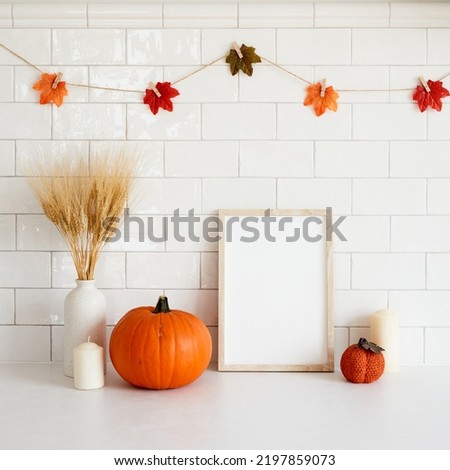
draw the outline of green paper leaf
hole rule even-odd
[[[249,47],[243,44],[240,48],[243,58],[239,58],[237,51],[233,49],[231,49],[229,54],[226,58],[226,62],[230,65],[230,70],[233,76],[237,74],[239,70],[251,77],[253,73],[253,68],[252,63],[261,63],[261,57],[255,53],[255,47]]]

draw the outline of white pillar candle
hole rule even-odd
[[[371,315],[370,321],[371,331],[370,329],[371,341],[385,349],[383,353],[385,360],[385,372],[398,372],[399,368],[399,320],[398,315],[389,310],[383,309],[377,311]]]
[[[88,390],[100,388],[104,386],[104,363],[103,348],[92,342],[91,343],[89,337],[87,342],[81,344],[75,348],[73,352],[74,366],[74,387],[81,390]]]

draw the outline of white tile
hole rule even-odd
[[[114,325],[130,310],[142,306],[155,306],[159,296],[162,292],[160,290],[138,289],[103,289],[102,291],[106,298],[107,312],[107,325]]]
[[[389,245],[390,225],[388,216],[362,216],[348,215],[346,219],[337,226],[340,231],[347,241],[342,241],[335,235],[333,236],[334,246],[333,248],[335,252],[385,252],[389,251]]]
[[[333,271],[334,277],[333,286],[335,290],[344,289],[350,289],[351,283],[351,259],[350,254],[337,253],[333,255]]]
[[[86,5],[79,3],[48,3],[32,4],[28,3],[26,4],[13,4],[13,10],[14,28],[79,28],[87,27]]]
[[[5,362],[48,362],[50,359],[50,328],[41,326],[0,326],[0,361]]]
[[[450,292],[446,291],[407,291],[391,291],[389,294],[389,308],[398,314],[400,318],[400,326],[421,327],[427,326],[438,327],[450,326]]]
[[[201,289],[218,289],[218,253],[201,253]]]
[[[228,28],[237,27],[237,4],[227,4],[223,3],[213,4],[201,3],[179,4],[172,4],[164,3],[164,28]]]
[[[174,85],[174,88],[178,90],[180,94],[176,99],[178,103],[234,102],[238,101],[238,79],[231,77],[228,66],[213,66],[205,69]],[[165,67],[164,72],[165,81],[172,82],[186,76],[194,71],[198,70],[198,66],[194,67]]]
[[[140,141],[133,141],[127,140],[126,145],[122,142],[118,141],[116,142],[110,140],[106,141],[91,141],[90,144],[91,154],[105,153],[118,148],[127,152],[131,155],[138,154],[139,166],[137,174],[140,177],[156,177],[163,176],[164,170],[164,142],[150,141],[146,142]]]
[[[192,252],[215,251],[218,249],[217,242],[219,238],[219,222],[216,216],[208,216],[198,215],[198,211],[190,209],[188,214],[181,212],[177,209],[171,214],[163,217],[166,227],[166,252]]]
[[[183,289],[198,288],[200,283],[200,254],[196,253],[149,253],[143,254],[129,253],[127,256],[127,287],[132,288],[145,288],[149,289],[164,288],[181,288]]]
[[[276,130],[276,109],[274,104],[240,104],[209,104],[203,105],[203,138],[207,140],[213,139],[216,140],[240,139],[244,140],[253,139],[274,139]]]
[[[207,252],[218,250],[218,242],[220,235],[220,221],[217,216],[213,215],[209,216],[201,216],[193,212],[188,216],[175,217],[175,215],[170,216],[168,223],[168,239],[166,243],[166,251],[171,252],[189,251],[190,252],[196,251]]]
[[[106,4],[88,4],[88,19],[90,28],[157,28],[162,26],[162,5],[158,4],[130,3],[119,4],[110,3]]]
[[[33,89],[33,85],[40,79],[39,73],[35,70],[29,67],[15,67],[15,101],[22,102],[26,102],[39,103],[40,93]],[[55,73],[59,72],[63,73],[63,80],[71,83],[84,84],[88,84],[88,67],[70,66],[66,67],[58,66],[52,71]],[[64,103],[79,102],[88,102],[88,89],[81,87],[74,87],[66,85],[68,93],[64,98]]]
[[[385,102],[389,101],[389,67],[373,66],[320,66],[315,68],[315,81],[320,81],[325,78],[328,85],[332,85],[339,95],[339,103],[354,103],[361,102],[365,103],[378,102]],[[363,92],[341,91],[342,90],[368,90],[366,89],[383,90],[387,91]]]
[[[375,290],[386,289],[420,289],[425,287],[425,254],[376,253],[378,254],[352,254],[352,289],[371,289]]]
[[[355,104],[353,107],[353,138],[356,140],[425,140],[427,136],[427,123],[426,116],[419,112],[416,104]]]
[[[52,51],[52,64],[97,65],[109,64],[113,65],[125,63],[125,33],[123,30],[107,29],[57,29],[53,31],[52,42],[53,46]]]
[[[165,147],[165,172],[166,176],[175,177],[232,177],[238,175],[238,143],[226,141],[189,141],[185,142],[166,142]]]
[[[0,252],[0,285],[3,287],[11,287],[15,288],[24,287],[50,287],[50,254],[42,252]]]
[[[427,195],[427,212],[430,214],[441,215],[446,214],[446,215],[450,214],[450,192],[449,179],[447,178],[443,179],[437,178],[428,180]]]
[[[125,138],[126,132],[126,114],[125,105],[117,104],[67,104],[59,108],[53,108],[53,138],[58,139],[120,139]]]
[[[0,28],[11,28],[12,26],[12,5],[10,4],[1,4],[0,7]]]
[[[350,328],[349,339],[349,343],[350,345],[358,343],[359,339],[361,338],[365,338],[369,340],[370,340],[370,328],[366,328],[352,327],[354,328]]]
[[[448,66],[419,66],[416,65],[412,66],[390,66],[390,89],[391,87],[390,98],[390,102],[399,102],[410,103],[414,100],[412,98],[417,86],[421,84],[418,79],[419,76],[423,76],[426,81],[430,79],[434,81],[438,80],[449,73]]]
[[[9,102],[13,101],[13,67],[9,66],[0,66],[0,82],[2,85],[0,89],[0,102]]]
[[[101,288],[125,288],[125,253],[119,253],[105,252],[100,254],[95,270],[96,287]],[[74,288],[76,285],[75,281],[77,277],[72,258],[70,253],[60,252],[52,253],[52,287],[61,288]]]
[[[5,178],[0,178],[0,213],[16,214],[17,213],[42,213],[41,207],[37,201],[30,186],[25,178],[13,178],[7,177]]]
[[[240,141],[240,148],[239,158],[240,166],[240,175],[251,177],[306,177],[313,176],[313,142],[259,141]]]
[[[335,365],[339,365],[342,355],[349,345],[349,332],[348,328],[334,328],[334,347]]]
[[[131,213],[127,207],[121,217],[121,221],[119,226],[115,228],[115,232],[113,236],[104,246],[104,251],[119,252],[126,252],[131,251],[135,252],[146,251],[164,251],[165,247],[165,239],[163,227],[163,218],[159,216]]]
[[[400,366],[421,365],[424,363],[424,330],[421,328],[400,328],[399,332],[400,336]]]
[[[450,124],[450,106],[444,105],[441,112],[437,112],[431,109],[428,113],[428,136],[429,140],[449,140],[449,135],[448,131]]]
[[[351,63],[351,31],[340,29],[279,29],[277,36],[277,55],[278,63],[282,64],[327,65],[343,65]]]
[[[338,112],[333,112],[328,110],[324,115],[317,117],[310,106],[304,106],[302,100],[295,104],[280,104],[277,106],[278,110],[278,138],[284,140],[351,140],[352,125],[351,118],[352,114],[351,105],[346,104],[338,105]]]
[[[153,115],[147,105],[128,105],[127,126],[127,134],[129,139],[144,140],[200,140],[201,112],[200,104],[179,104],[174,97],[174,108],[173,112],[168,112],[160,109],[157,115]]]
[[[216,364],[218,361],[218,327],[208,327],[208,329],[210,333],[212,341],[212,351],[210,364]]]
[[[14,299],[14,289],[0,289],[0,324],[4,325],[5,324],[13,324],[15,316]]]
[[[403,215],[418,214],[424,214],[426,210],[426,180],[422,179],[355,179],[353,183],[353,210],[355,214]]]
[[[163,30],[161,29],[129,30],[127,34],[127,64],[132,65],[192,65],[200,63],[200,30],[184,29]]]
[[[64,304],[65,298],[70,291],[67,289],[17,289],[16,294],[16,324],[23,324],[44,325],[63,324],[64,320]]]
[[[349,326],[370,327],[370,315],[379,309],[386,308],[388,299],[386,291],[354,290],[335,290],[334,295],[334,312],[335,318],[334,323],[338,326]]]
[[[14,175],[15,159],[15,145],[14,141],[2,140],[4,141],[0,141],[0,176],[10,176]]]
[[[389,26],[389,5],[381,3],[368,4],[358,3],[344,3],[340,4],[324,3],[317,3],[315,6],[315,26],[320,28],[327,27],[353,27],[357,28],[378,27],[385,27]]]
[[[403,216],[391,218],[391,250],[395,252],[444,252],[448,250],[448,234],[450,230],[450,219],[446,216]]]
[[[431,253],[427,255],[427,289],[448,289],[450,284],[450,254],[444,253],[435,254]]]
[[[24,141],[16,141],[16,175],[25,176],[29,173],[29,165],[38,160],[46,164],[61,158],[62,154],[67,158],[72,158],[74,161],[80,157],[88,159],[89,149],[88,142],[82,141],[66,141],[44,140],[28,140]]]
[[[130,90],[137,90],[136,93],[105,90],[91,88],[89,91],[89,98],[90,102],[136,102],[142,103],[146,88],[151,81],[155,83],[162,81],[163,77],[163,71],[162,67],[145,67],[119,66],[109,67],[101,66],[99,67],[90,67],[89,82],[92,85],[115,88]]]
[[[201,185],[199,179],[189,179],[153,178],[155,179],[142,180],[142,185],[143,191],[138,190],[139,197],[131,212],[138,214],[171,214],[178,208],[182,214],[186,214],[190,209],[194,209],[195,213],[200,213],[201,205]]]
[[[275,179],[257,178],[252,179],[248,178],[218,178],[216,179],[205,179],[203,182],[203,213],[216,213],[221,209],[260,208],[268,208],[275,207],[276,203],[276,196]]]
[[[6,215],[0,214],[0,250],[2,251],[11,250],[15,250],[15,226],[16,228],[15,219],[15,215]]]
[[[426,51],[427,47],[426,40],[426,30],[422,29],[354,29],[352,39],[352,57],[354,65],[419,65],[427,63]]]
[[[0,43],[2,43],[7,47],[33,64],[38,64],[42,65],[51,63],[50,50],[51,52],[51,31],[48,29],[0,29]],[[24,65],[24,62],[2,48],[0,48],[0,64],[17,65]]]
[[[446,366],[450,365],[450,355],[448,354],[447,345],[450,338],[450,328],[425,328],[425,365],[433,365]]]
[[[0,139],[49,139],[51,136],[51,105],[41,106],[36,106],[35,104],[13,103],[0,103]]]
[[[165,290],[165,293],[169,300],[170,307],[174,309],[186,311],[197,316],[208,326],[217,326],[218,322],[218,295],[217,290]]]
[[[67,250],[67,246],[63,238],[52,222],[51,222],[43,215],[17,215],[17,250],[34,251],[62,251]]]
[[[395,3],[391,4],[391,11],[390,26],[393,27],[450,27],[450,5],[443,3]]]
[[[447,44],[450,39],[450,30],[449,27],[441,29],[428,29],[428,64],[433,65],[448,65],[450,62],[450,53],[447,47],[442,47],[443,44]]]
[[[260,57],[264,57],[270,60],[275,60],[275,29],[247,29],[206,29],[202,30],[202,63],[206,64],[219,58],[228,55],[234,41],[240,46],[244,44],[249,47],[255,47],[255,51]],[[218,63],[225,62],[225,60]]]
[[[63,362],[64,358],[64,326],[50,326],[51,346],[51,362]],[[107,362],[109,358],[108,356]]]
[[[302,102],[304,93],[304,84],[290,75],[272,66],[263,65],[259,67],[254,73],[252,78],[242,73],[239,78],[240,96],[240,101],[247,102],[276,102],[274,103],[286,102],[290,103],[295,102]],[[313,79],[313,67],[296,67],[290,66],[287,70],[311,82]]]
[[[239,26],[242,28],[297,28],[312,27],[314,20],[314,12],[312,3],[301,4],[297,3],[280,3],[257,3],[256,4],[242,3],[239,6]]]
[[[303,208],[307,209],[331,207],[336,214],[347,214],[351,212],[351,181],[346,179],[298,179],[278,179],[278,196],[277,207],[282,208]]]
[[[385,177],[389,176],[389,146],[388,142],[339,141],[317,141],[315,144],[315,176],[322,177]]]
[[[390,147],[390,175],[396,177],[450,177],[450,160],[447,156],[450,155],[450,142],[439,142],[427,141],[419,142],[415,141],[405,142],[391,142]]]

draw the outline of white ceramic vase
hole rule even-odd
[[[64,307],[64,373],[66,376],[73,377],[73,349],[90,338],[90,341],[104,348],[105,352],[106,338],[106,300],[104,294],[96,288],[94,280],[76,280],[77,287],[70,292],[66,297]],[[106,363],[106,353],[104,359]]]

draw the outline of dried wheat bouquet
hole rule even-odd
[[[137,152],[120,151],[100,153],[91,157],[89,161],[81,156],[72,157],[67,155],[51,159],[51,162],[38,161],[28,164],[29,182],[45,214],[57,228],[67,243],[72,256],[79,280],[94,280],[94,272],[101,250],[113,233],[119,222],[135,181],[134,177],[138,162]]]

